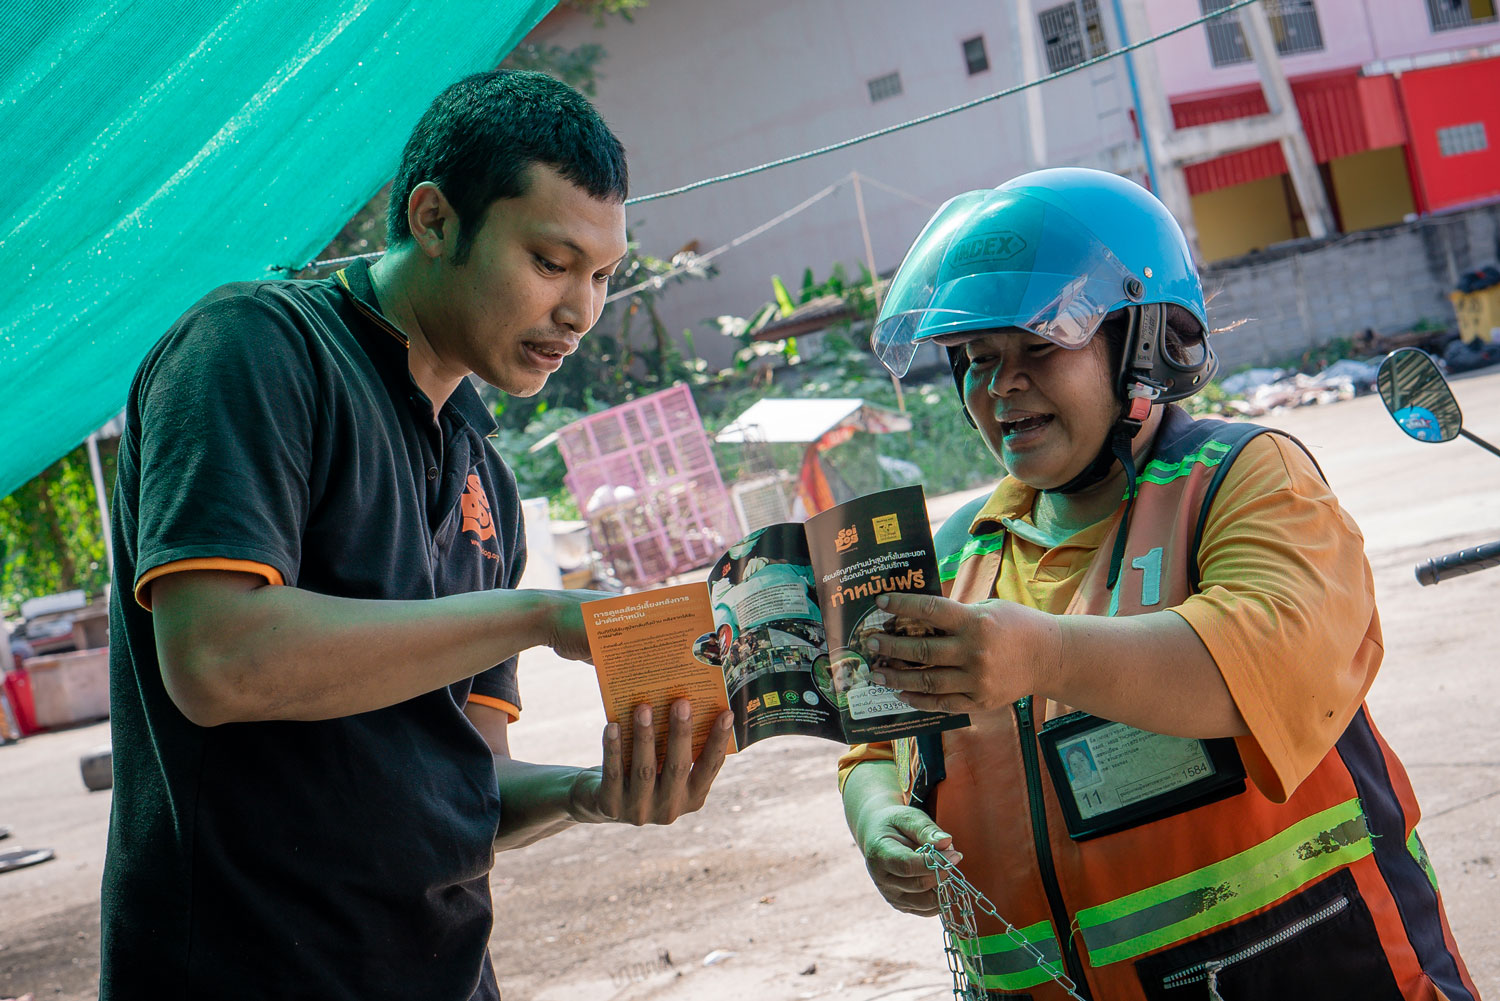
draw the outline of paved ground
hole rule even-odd
[[[508,1001],[561,1001],[566,998],[659,999],[831,999],[905,1001],[942,997],[947,981],[935,923],[889,911],[869,887],[844,825],[833,781],[834,744],[781,737],[730,759],[705,810],[669,830],[580,829],[499,859],[494,880],[498,918],[493,950]],[[1466,442],[1424,446],[1403,438],[1373,398],[1279,415],[1271,421],[1306,441],[1364,530],[1377,581],[1387,644],[1387,659],[1368,701],[1381,730],[1406,763],[1425,809],[1421,830],[1436,867],[1457,937],[1482,992],[1500,999],[1500,736],[1492,709],[1500,700],[1493,626],[1500,601],[1500,570],[1422,589],[1410,570],[1419,559],[1500,536],[1500,462]],[[0,747],[0,821],[16,831],[1,847],[51,846],[57,860],[0,877],[0,998],[31,991],[40,999],[83,1001],[97,990],[97,889],[110,793],[86,793],[77,774],[77,756],[108,739],[104,724]],[[540,654],[523,658],[527,713],[512,738],[518,757],[591,763],[602,718],[590,669]],[[1455,381],[1470,429],[1500,442],[1500,373]]]

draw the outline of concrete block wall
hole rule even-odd
[[[1405,330],[1423,322],[1454,326],[1453,310],[1447,295],[1463,271],[1500,260],[1500,203],[1427,217],[1408,224],[1311,241],[1303,241],[1211,265],[1202,270],[1211,326],[1217,329],[1242,321],[1239,326],[1214,338],[1225,372],[1249,365],[1280,364],[1341,337],[1352,337],[1368,327],[1382,334]]]

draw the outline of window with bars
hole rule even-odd
[[[1437,136],[1441,155],[1445,157],[1486,150],[1488,146],[1485,122],[1475,122],[1461,125],[1438,129]]]
[[[976,36],[962,41],[962,48],[968,72],[971,76],[988,70],[990,66],[983,36]]]
[[[1480,24],[1496,22],[1497,17],[1495,0],[1426,0],[1430,22],[1434,31],[1462,28]]]
[[[1314,0],[1263,0],[1278,52],[1283,55],[1320,51],[1325,47]],[[1205,24],[1212,64],[1222,66],[1249,61],[1252,57],[1237,12],[1213,19]],[[1234,0],[1199,0],[1204,15],[1227,7]],[[1429,3],[1444,3],[1448,0],[1429,0]]]
[[[1071,0],[1073,1],[1040,11],[1037,16],[1049,72],[1057,72],[1103,54],[1109,49],[1099,12],[1097,0]]]
[[[866,81],[871,102],[878,102],[902,94],[903,90],[899,72],[894,72]]]

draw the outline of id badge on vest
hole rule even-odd
[[[1042,753],[1054,785],[1071,838],[1083,840],[1156,820],[1243,792],[1246,773],[1232,738],[1200,740],[1156,734],[1077,711],[1044,724],[1038,736]]]

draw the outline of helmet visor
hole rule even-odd
[[[925,340],[952,346],[989,330],[1020,328],[1071,350],[1086,345],[1109,312],[1132,301],[1126,289],[1133,276],[1084,224],[1069,213],[1028,194],[1011,190],[984,190],[959,195],[944,205],[914,242],[893,281],[872,334],[872,346],[878,358],[897,377],[904,375],[918,346]]]

